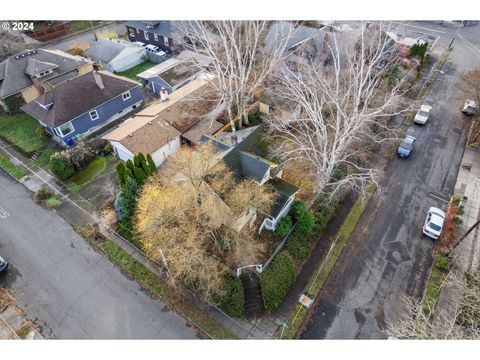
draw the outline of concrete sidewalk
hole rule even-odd
[[[464,214],[461,216],[462,222],[458,236],[462,236],[470,227],[478,221],[480,214],[480,150],[471,148],[467,146],[464,153],[458,175],[455,187],[454,194],[459,197],[465,196],[467,200],[463,202],[464,206]],[[469,271],[479,269],[480,248],[479,229],[477,228],[468,235],[457,247],[454,251],[454,255],[451,266],[453,275],[459,278],[463,277]],[[454,309],[458,307],[461,300],[462,294],[457,287],[447,283],[442,288],[434,316],[434,321],[442,321],[456,316]]]

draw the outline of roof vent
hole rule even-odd
[[[37,50],[32,50],[32,52],[31,50],[32,54],[37,54]]]
[[[131,133],[127,136],[132,137],[133,137],[133,134]]]
[[[21,56],[17,55],[15,57],[16,60],[20,59],[20,57]]]
[[[153,122],[151,121],[148,122],[149,125],[153,125]]]
[[[21,54],[21,57],[24,58],[27,56],[25,54]]]
[[[33,54],[31,53],[33,52],[29,51],[27,52],[27,56],[29,56]]]

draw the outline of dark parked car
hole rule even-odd
[[[407,135],[403,141],[401,143],[397,151],[398,156],[405,159],[409,158],[414,149],[413,144],[416,139],[415,137],[408,135]]]
[[[8,264],[0,255],[0,273],[6,270],[8,266]]]

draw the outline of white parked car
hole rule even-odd
[[[477,110],[478,106],[476,102],[472,100],[467,100],[464,105],[462,109],[462,112],[467,115],[471,115],[475,114],[476,110]]]
[[[414,121],[415,123],[423,125],[428,121],[430,115],[431,109],[432,111],[432,106],[426,105],[421,105],[420,109],[417,112],[415,116]]]
[[[150,44],[145,46],[145,50],[151,53],[153,53],[161,57],[167,56],[166,55],[166,53],[164,51],[160,50],[160,48],[156,46]]]
[[[434,207],[430,207],[430,208],[427,214],[423,228],[423,234],[435,240],[439,238],[442,232],[445,219],[446,215],[445,212],[438,208]]]
[[[140,41],[135,41],[134,44],[136,44],[140,46],[145,47],[146,45],[146,44]]]

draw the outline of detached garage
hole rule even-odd
[[[134,117],[128,120],[114,130],[102,137],[102,139],[107,140],[112,144],[114,152],[120,160],[125,161],[132,159],[137,153],[151,154],[154,161],[158,168],[165,160],[169,156],[176,152],[180,147],[180,132],[168,123],[159,117],[153,118]]]
[[[102,66],[106,70],[112,72],[122,72],[127,70],[144,62],[146,58],[146,50],[140,45],[122,40],[114,39],[100,39],[93,44],[90,48],[85,51],[85,56],[93,61],[98,65]]]

